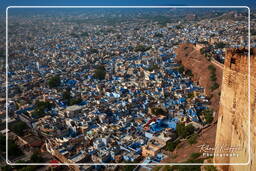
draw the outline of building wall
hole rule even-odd
[[[149,145],[146,145],[142,147],[142,156],[145,157],[150,156],[154,156],[160,151],[158,150],[155,151],[155,148],[154,150],[152,149],[147,149],[147,146]]]
[[[251,80],[250,85],[251,89],[250,93],[251,121],[251,127],[249,128],[248,96],[248,55],[247,50],[243,49],[227,49],[223,73],[223,81],[221,89],[221,95],[219,112],[217,130],[215,147],[239,147],[235,152],[240,156],[236,157],[224,157],[214,156],[214,163],[247,163],[249,159],[249,153],[251,152],[251,155],[250,165],[246,166],[218,166],[219,170],[245,171],[256,170],[256,156],[254,155],[256,143],[255,125],[256,125],[255,115],[256,93],[255,88],[256,90],[256,48],[251,50],[251,56],[250,60],[251,68]],[[249,129],[251,129],[251,151],[249,147]],[[214,153],[221,153],[218,149]]]

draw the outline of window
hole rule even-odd
[[[231,58],[230,63],[230,69],[232,66],[233,65],[236,63],[236,59],[235,58]]]
[[[235,58],[231,58],[231,64],[235,64],[236,63],[236,59]]]

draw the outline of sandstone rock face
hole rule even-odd
[[[222,79],[222,69],[210,61],[208,61],[206,57],[202,54],[200,53],[200,49],[203,47],[199,45],[195,45],[188,43],[184,43],[186,44],[180,44],[178,48],[176,49],[176,53],[177,55],[176,60],[182,64],[186,69],[190,69],[192,71],[193,75],[193,81],[198,82],[200,86],[204,87],[205,88],[205,92],[207,96],[212,96],[211,101],[211,107],[216,111],[218,111],[220,98],[219,94],[221,87],[221,86],[217,89],[213,91],[211,91],[212,82],[211,82],[210,78],[211,74],[208,68],[209,65],[214,65],[216,69],[217,82],[220,86],[221,85]]]
[[[192,71],[193,75],[193,80],[197,82],[203,87],[205,88],[205,91],[207,95],[210,95],[210,89],[211,83],[209,80],[210,75],[210,71],[208,69],[208,65],[212,64],[201,54],[200,55],[200,50],[196,48],[193,44],[181,44],[177,50],[176,51],[177,56],[176,58],[186,69],[190,69]]]
[[[249,171],[256,170],[256,157],[255,153],[256,141],[256,109],[255,111],[256,105],[256,48],[251,49],[250,66],[250,87],[248,82],[249,76],[249,67],[248,50],[244,49],[227,49],[223,73],[223,78],[221,90],[221,94],[217,129],[215,149],[214,163],[243,163],[245,166],[233,165],[218,166],[218,170],[231,171]],[[229,154],[229,156],[217,156],[215,155],[220,153]],[[239,156],[230,156],[233,153]],[[233,147],[233,151],[229,149]],[[249,158],[249,154],[251,154],[251,158]],[[250,103],[248,102],[250,97]],[[251,119],[251,125],[249,122]],[[251,135],[249,133],[251,129]],[[247,166],[246,163],[250,163]]]

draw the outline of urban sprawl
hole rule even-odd
[[[54,15],[45,13],[26,16],[9,15],[8,76],[8,129],[1,128],[1,137],[5,136],[8,131],[9,144],[13,149],[8,150],[9,161],[16,162],[21,160],[25,162],[29,161],[33,163],[40,162],[79,163],[158,163],[169,157],[169,153],[181,140],[195,138],[196,134],[212,123],[215,112],[209,106],[209,97],[205,96],[204,88],[192,81],[193,72],[185,68],[175,60],[176,55],[175,51],[179,44],[188,42],[196,45],[210,59],[223,63],[225,56],[225,47],[246,47],[248,42],[248,21],[246,12],[208,10],[201,13],[191,12],[178,17],[172,15],[176,10],[168,10],[161,12],[152,10],[153,12],[141,9],[133,10],[124,13],[108,11],[76,12],[72,15],[68,11]],[[3,66],[0,77],[1,95],[0,102],[1,108],[5,108],[5,69]],[[39,150],[44,152],[47,160],[41,156],[36,158],[34,152]],[[5,120],[5,111],[1,111],[2,124]],[[80,169],[85,169],[92,166],[80,166]],[[0,62],[4,64],[4,57]],[[1,150],[1,156],[5,156]],[[170,21],[166,20],[170,16]],[[141,166],[146,168],[151,166]]]

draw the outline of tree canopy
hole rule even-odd
[[[194,133],[195,129],[193,125],[191,124],[190,124],[186,126],[185,125],[184,123],[178,123],[176,127],[176,129],[178,136],[182,137],[183,138],[184,138]]]
[[[222,49],[226,47],[226,44],[222,42],[219,42],[215,44],[215,47],[218,48],[222,48]]]
[[[197,143],[197,141],[198,135],[196,134],[195,134],[191,135],[191,136],[188,140],[189,144],[192,144],[190,145]]]
[[[136,46],[134,50],[136,52],[140,52],[138,51],[144,52],[150,49],[152,47],[143,45],[139,45],[137,46]]]
[[[26,125],[27,124],[21,121],[17,121],[17,122],[11,125],[10,124],[10,129],[15,133],[20,136],[24,135],[24,130],[28,128],[28,126]]]
[[[97,66],[94,72],[94,78],[101,80],[104,80],[106,75],[106,70],[104,66],[102,64],[101,66]]]
[[[158,107],[154,107],[153,109],[152,107],[152,114],[157,115],[166,115],[166,113],[163,109]]]
[[[166,150],[170,151],[174,151],[176,147],[180,142],[179,140],[177,141],[173,141],[167,142],[166,146]]]
[[[35,105],[35,109],[32,113],[32,117],[38,118],[42,117],[46,114],[45,111],[48,110],[50,110],[53,106],[54,108],[54,104],[51,103],[47,101],[48,102],[40,101],[36,101]]]
[[[59,86],[61,82],[60,77],[58,76],[54,76],[52,77],[48,80],[48,84],[50,88],[55,88]]]

